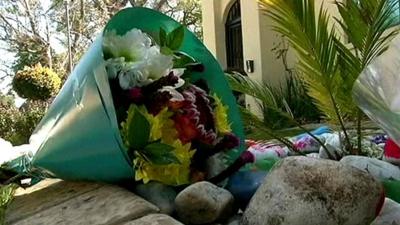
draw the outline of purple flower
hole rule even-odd
[[[137,87],[130,89],[128,92],[128,96],[131,101],[136,104],[142,104],[144,100],[144,97],[142,93],[142,89],[138,87]]]
[[[228,133],[221,139],[215,147],[215,149],[219,151],[224,150],[228,150],[236,147],[239,146],[240,142],[238,138],[233,134],[232,133]]]

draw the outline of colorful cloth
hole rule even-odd
[[[384,154],[383,159],[384,160],[391,163],[398,165],[400,165],[400,148],[392,139],[388,139],[385,146],[384,150]]]
[[[287,157],[289,152],[289,149],[283,145],[271,142],[258,142],[251,140],[247,140],[246,143],[248,147],[247,151],[252,153],[254,157],[256,162],[267,159],[279,159]]]

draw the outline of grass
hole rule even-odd
[[[17,187],[16,185],[9,185],[5,186],[0,186],[0,225],[3,225],[4,223],[6,209],[8,205],[9,205],[13,198],[13,195]]]

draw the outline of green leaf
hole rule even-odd
[[[180,164],[180,162],[173,152],[174,148],[172,146],[158,142],[156,142],[148,145],[140,152],[143,154],[148,158],[151,163],[158,165],[179,164]]]
[[[166,46],[167,42],[167,32],[162,28],[160,28],[159,38],[160,44],[161,47]]]
[[[167,46],[172,50],[174,51],[179,49],[181,46],[183,42],[184,38],[184,33],[185,31],[183,26],[180,26],[174,30],[173,31],[169,33],[167,38],[168,42]]]
[[[177,56],[174,60],[174,68],[183,68],[196,63],[196,60],[190,56],[182,52],[175,53],[176,57]]]
[[[128,114],[128,119],[126,124],[128,133],[127,134],[127,141],[129,144],[128,148],[135,150],[143,149],[146,145],[148,142],[150,134],[150,124],[143,114],[140,111],[137,106],[134,105],[130,107]]]
[[[173,55],[174,52],[168,47],[166,46],[162,46],[160,50],[161,53],[165,55]]]

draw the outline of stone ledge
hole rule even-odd
[[[6,214],[6,224],[12,224],[19,220],[26,218],[46,209],[62,203],[83,194],[94,190],[100,188],[102,184],[78,182],[68,182],[57,179],[46,179],[37,184],[32,187],[26,189],[18,188],[14,199],[8,208]]]
[[[121,224],[119,225],[183,225],[183,224],[171,217],[167,215],[161,214],[150,214],[139,219],[129,222]]]
[[[47,224],[68,225],[72,224],[77,225],[98,225],[119,224],[137,219],[150,214],[159,212],[158,208],[150,203],[130,192],[120,187],[102,184],[82,183],[60,181],[45,188],[31,192],[27,191],[28,194],[20,194],[11,205],[6,214],[6,224],[15,225],[40,225]]]

